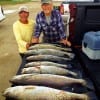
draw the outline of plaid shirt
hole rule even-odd
[[[39,37],[41,33],[42,31],[44,35],[44,41],[49,42],[53,43],[51,42],[57,42],[61,40],[62,39],[66,39],[66,35],[64,29],[64,24],[61,16],[59,12],[60,11],[54,10],[53,10],[51,14],[50,24],[47,23],[46,18],[43,12],[43,10],[41,13],[37,14],[36,21],[36,25],[34,35],[34,37],[40,38]]]

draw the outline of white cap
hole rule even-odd
[[[19,13],[23,11],[28,12],[29,12],[28,7],[24,5],[22,6],[20,6],[18,12]]]

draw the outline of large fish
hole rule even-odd
[[[36,55],[40,54],[47,55],[52,55],[62,57],[66,56],[64,57],[72,58],[73,59],[75,55],[74,53],[71,53],[58,50],[52,49],[35,49],[33,50],[29,50],[26,52],[24,53],[27,55],[33,55],[31,54]]]
[[[21,73],[24,74],[30,74],[35,73],[48,74],[62,75],[66,75],[64,76],[69,75],[76,77],[78,76],[77,73],[71,71],[64,68],[62,68],[54,66],[46,66],[40,65],[42,66],[37,66],[33,67],[23,68]]]
[[[33,86],[29,85],[27,86],[17,86],[8,88],[4,91],[3,96],[4,96],[11,99],[18,100],[90,100],[88,95],[84,94],[81,94],[69,92],[65,91],[52,88],[40,86]]]
[[[61,57],[50,55],[34,55],[26,57],[26,60],[31,61],[49,61],[62,62],[64,61],[65,62],[72,60],[73,59]]]
[[[31,67],[44,65],[45,66],[53,66],[65,68],[72,68],[72,66],[70,65],[61,64],[48,61],[37,61],[35,62],[30,62],[26,64],[25,63],[25,67]]]
[[[72,51],[72,49],[70,48],[64,48],[51,44],[43,43],[45,44],[36,44],[32,46],[29,47],[30,51],[32,49],[53,49],[65,51]]]
[[[55,88],[62,88],[76,84],[79,84],[83,86],[86,86],[86,81],[82,79],[78,79],[72,78],[65,76],[58,75],[48,74],[21,74],[23,75],[19,75],[13,76],[11,80],[10,81],[11,83],[21,85],[40,85],[47,86]]]

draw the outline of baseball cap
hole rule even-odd
[[[51,3],[53,1],[51,0],[41,0],[41,2],[42,4],[47,3]]]
[[[21,11],[29,12],[28,7],[24,5],[22,6],[20,6],[18,10],[18,13],[23,12]]]

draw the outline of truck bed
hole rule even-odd
[[[71,71],[73,71],[77,73],[78,73],[79,76],[78,77],[86,80],[90,88],[83,87],[78,85],[74,85],[71,87],[67,87],[60,89],[63,90],[76,93],[88,93],[88,94],[91,98],[91,100],[99,100],[99,96],[100,96],[98,93],[100,93],[100,87],[99,83],[100,85],[100,79],[99,81],[100,77],[100,70],[99,65],[100,67],[100,63],[97,63],[97,65],[96,63],[97,67],[95,67],[95,63],[95,62],[90,63],[92,62],[83,54],[82,53],[82,52],[77,49],[78,50],[74,49],[73,48],[73,52],[74,52],[76,56],[75,57],[72,61],[68,62],[64,62],[60,61],[62,62],[56,62],[59,63],[63,63],[67,65],[68,64],[70,64],[72,66]],[[27,63],[26,58],[25,56],[22,61],[22,63],[19,68],[18,73],[17,71],[16,75],[20,75],[21,73],[22,67],[23,69],[26,63]],[[98,74],[92,71],[95,69],[96,70],[97,70],[98,67],[99,69]],[[7,100],[11,100],[13,99],[7,98],[5,99]],[[12,84],[12,86],[15,86],[15,84]],[[88,66],[89,68],[87,71]],[[93,70],[92,68],[94,68],[94,69]],[[99,60],[98,62],[100,62]],[[96,81],[95,79],[96,77]]]

